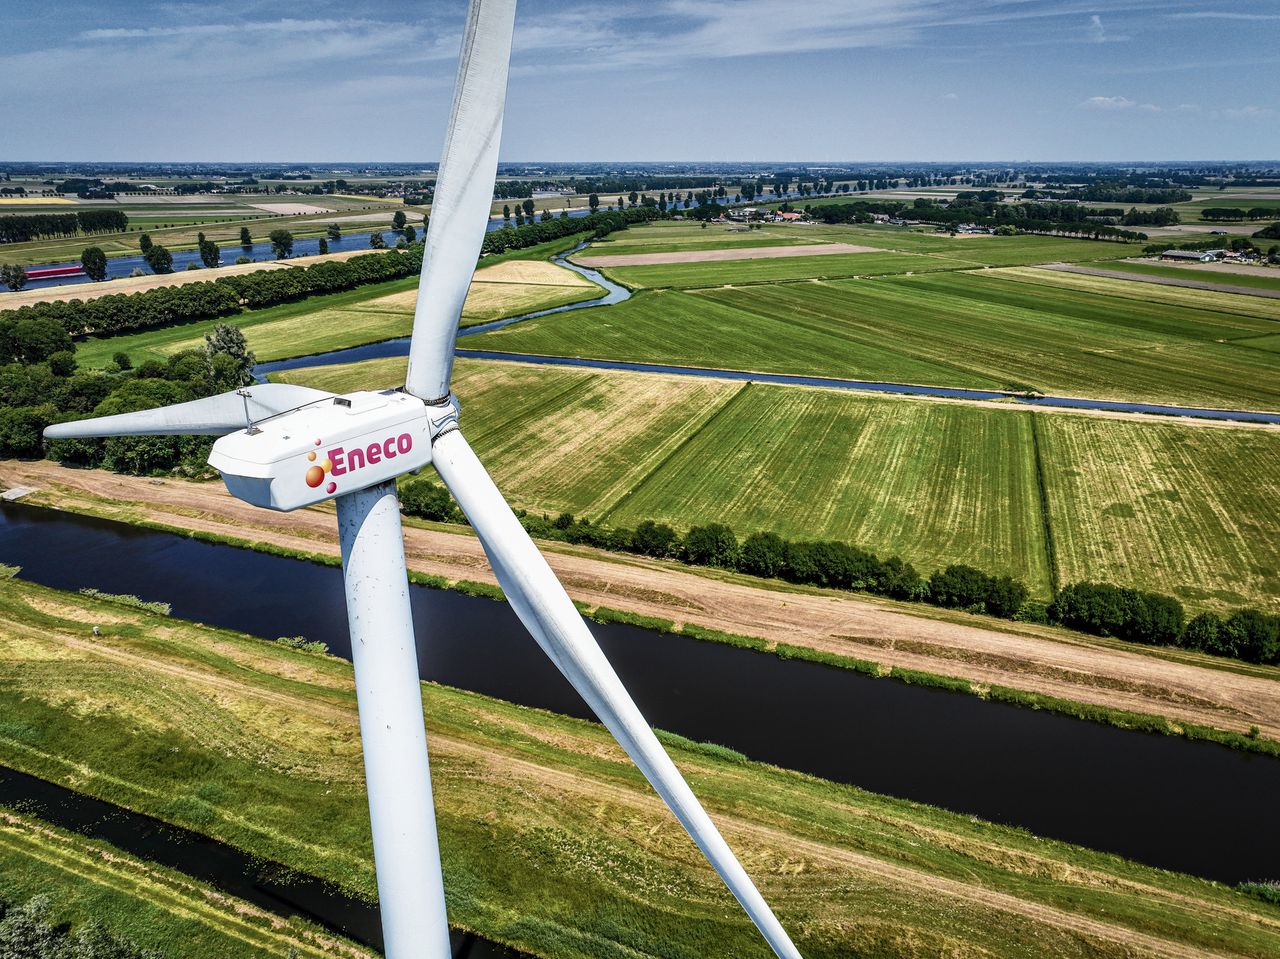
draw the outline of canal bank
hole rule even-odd
[[[1266,819],[1266,797],[1280,791],[1280,761],[1172,737],[1141,734],[940,690],[887,682],[811,662],[795,661],[610,623],[592,628],[652,724],[700,741],[719,742],[756,759],[884,793],[922,801],[1170,868],[1233,882],[1262,875],[1280,858],[1280,838],[1258,837],[1249,823]],[[343,655],[348,641],[338,569],[20,505],[4,505],[0,560],[23,566],[25,578],[63,589],[93,587],[171,602],[177,615],[255,634],[302,635]],[[426,678],[527,705],[590,719],[586,707],[530,641],[506,605],[449,591],[412,589],[422,673]],[[1098,796],[1108,796],[1106,815],[1098,815]]]

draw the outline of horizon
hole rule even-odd
[[[1264,79],[1279,61],[1280,14],[1243,11],[1223,0],[1129,0],[1117,6],[1041,0],[841,0],[800,12],[781,0],[664,0],[596,9],[576,0],[521,0],[502,157],[541,156],[548,163],[594,154],[604,162],[695,162],[672,157],[703,156],[706,162],[760,162],[786,138],[797,155],[845,155],[848,163],[895,162],[863,157],[912,156],[915,162],[995,163],[1010,155],[1083,156],[1079,163],[1127,163],[1135,155],[1178,155],[1193,141],[1211,163],[1274,153],[1280,96]],[[157,3],[142,19],[121,0],[62,0],[35,12],[10,13],[7,51],[0,56],[0,82],[20,103],[35,105],[51,122],[14,124],[0,149],[9,163],[22,156],[96,155],[107,163],[162,153],[168,163],[225,162],[250,150],[272,163],[328,154],[335,141],[376,143],[386,162],[424,163],[438,155],[452,85],[463,4],[449,0],[406,20],[402,4],[369,0],[355,18],[338,0],[315,0],[304,18],[280,17],[264,0],[231,0],[212,9],[184,3]]]

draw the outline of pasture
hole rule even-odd
[[[72,777],[76,789],[192,828],[368,897],[375,891],[350,665],[333,658],[291,651],[250,637],[11,581],[0,584],[0,657],[7,673],[0,761],[55,781]],[[1052,953],[1113,958],[1172,947],[1243,955],[1274,954],[1280,938],[1267,906],[1229,888],[915,803],[908,803],[748,761],[738,754],[669,737],[669,749],[805,954],[820,959],[857,954],[982,954],[997,959]],[[765,958],[770,951],[642,777],[600,726],[429,684],[423,688],[451,921],[526,950],[567,959],[630,954]],[[102,637],[86,643],[90,623],[102,623]]]
[[[461,358],[454,379],[469,440],[514,506],[552,515],[565,511],[620,527],[655,518],[682,530],[700,523],[725,522],[742,535],[766,529],[797,539],[842,539],[884,554],[898,553],[924,572],[957,561],[1024,578],[1037,596],[1048,597],[1052,583],[1093,576],[1179,595],[1189,606],[1218,608],[1245,603],[1275,606],[1280,592],[1280,479],[1280,448],[1276,431],[1094,416],[1002,406],[960,404],[646,374],[528,366]],[[403,382],[403,358],[277,374],[276,379],[338,391],[385,387]],[[1036,469],[1035,442],[1039,441],[1042,471]],[[1041,515],[1041,485],[1049,516]]]
[[[1280,383],[1272,354],[1249,344],[1276,331],[1280,301],[1036,270],[971,272],[641,293],[623,304],[534,320],[472,339],[467,346],[484,349],[988,389],[1035,389],[1046,393],[1106,399],[1237,408],[1280,409]],[[727,272],[802,264],[801,259],[707,265]],[[872,258],[875,254],[815,258],[825,261]]]

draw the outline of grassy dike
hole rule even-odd
[[[12,579],[0,583],[0,763],[203,833],[372,898],[374,886],[350,665],[340,660]],[[675,758],[808,957],[986,955],[990,956],[1275,955],[1280,949],[1280,910],[1218,884],[1151,868],[1015,830],[744,760],[732,752],[668,737]],[[431,684],[424,691],[451,916],[455,924],[547,957],[768,957],[765,947],[691,843],[602,728],[588,723]]]
[[[1136,712],[998,685],[984,685],[965,678],[903,668],[798,645],[779,643],[685,622],[678,630],[672,621],[602,606],[597,608],[575,601],[580,612],[596,621],[618,623],[774,655],[781,659],[802,660],[848,670],[867,676],[973,695],[981,698],[1126,729],[1216,743],[1234,749],[1280,758],[1280,741],[1258,735],[1244,734],[1211,726],[1175,720],[1153,712]],[[174,526],[147,518],[142,511],[122,510],[118,503],[109,509],[97,508],[81,500],[60,501],[57,508],[217,544],[335,567],[340,565],[340,557],[328,553],[290,548],[267,542]],[[463,579],[456,580],[408,569],[408,579],[412,584],[437,589],[450,589],[475,597],[506,601],[500,589],[492,584]],[[1234,661],[1211,662],[1208,668],[1233,669],[1242,665]],[[427,527],[444,526],[406,517],[405,523]],[[47,503],[39,492],[28,500],[40,506]]]
[[[115,934],[173,959],[186,955],[244,959],[295,954],[301,959],[320,959],[333,956],[372,957],[377,953],[335,936],[297,918],[286,919],[215,890],[184,875],[128,855],[111,846],[51,826],[21,812],[0,808],[0,901],[18,905],[37,895],[49,895],[53,907],[52,922],[74,927],[93,919]]]

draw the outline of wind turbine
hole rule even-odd
[[[381,914],[387,959],[449,958],[450,946],[395,478],[433,464],[476,532],[507,599],[527,629],[646,776],[781,959],[800,959],[800,954],[642,716],[563,588],[472,450],[459,427],[459,405],[449,390],[455,341],[461,310],[478,260],[493,198],[516,0],[470,0],[450,121],[430,219],[404,389],[338,395],[295,385],[266,384],[158,409],[54,425],[44,431],[49,439],[141,435],[218,435],[209,458],[232,494],[256,506],[287,511],[333,498],[336,503]]]

